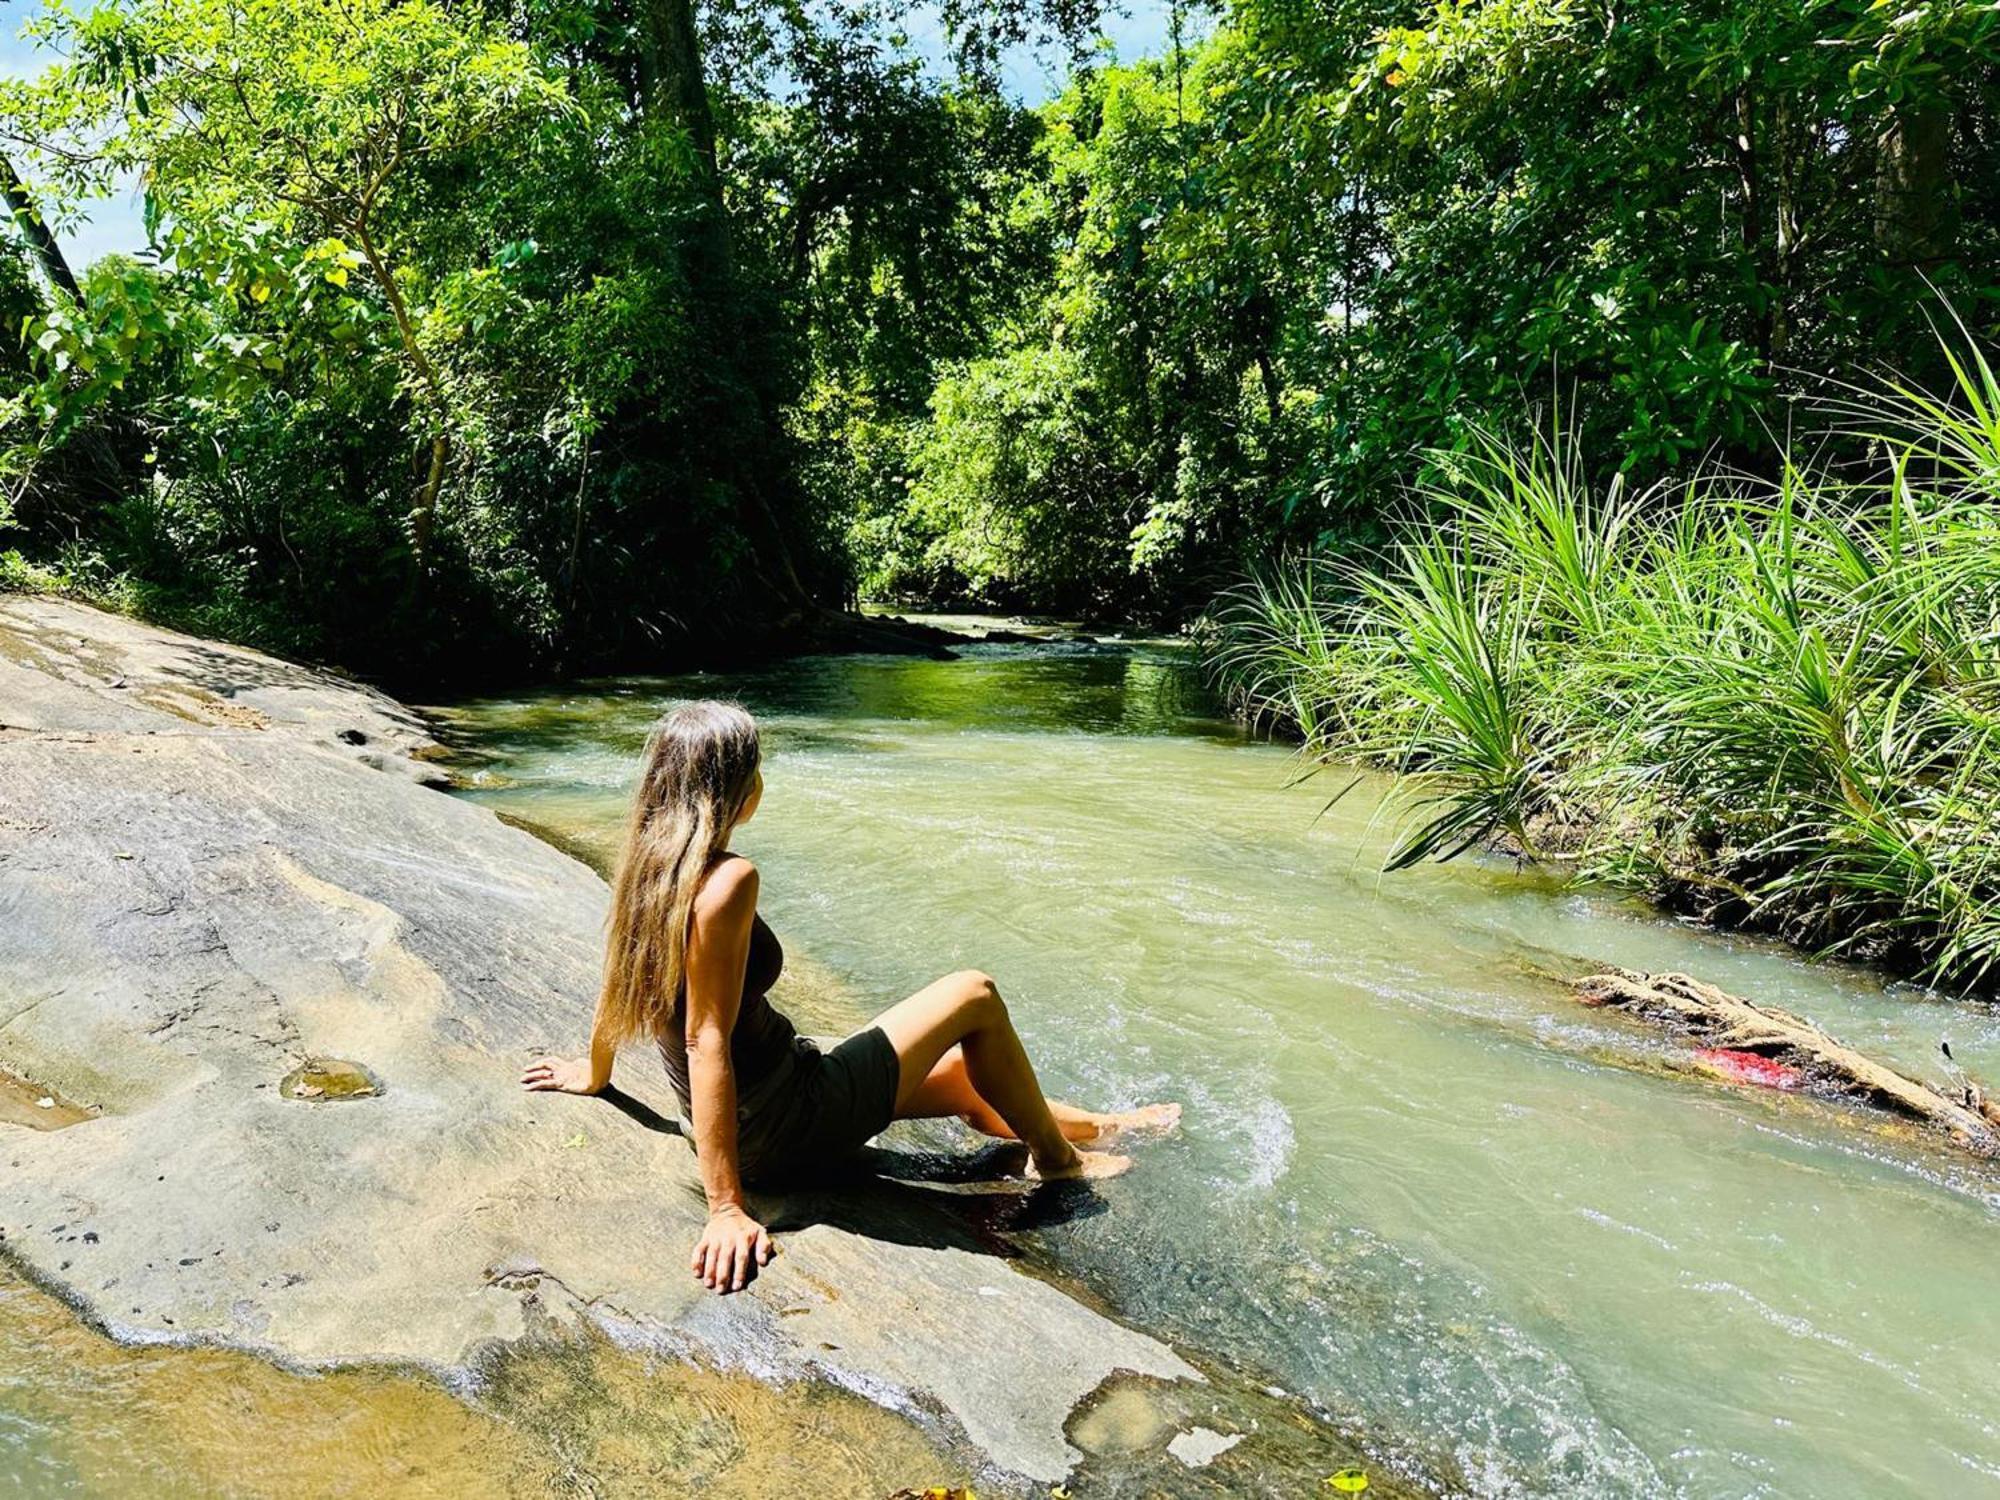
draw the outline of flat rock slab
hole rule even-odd
[[[525,1056],[580,1045],[596,987],[607,890],[592,872],[478,807],[424,788],[434,748],[418,716],[367,688],[240,649],[214,646],[58,600],[0,598],[0,1069],[95,1111],[64,1130],[0,1123],[0,1227],[13,1254],[123,1339],[226,1341],[304,1365],[394,1360],[458,1367],[548,1316],[588,1316],[620,1336],[697,1349],[768,1378],[827,1378],[945,1428],[983,1454],[996,1479],[1055,1481],[1078,1459],[1063,1430],[1077,1404],[1119,1370],[1171,1380],[1201,1378],[1179,1355],[986,1252],[914,1188],[880,1190],[828,1214],[817,1199],[768,1204],[784,1250],[747,1296],[713,1298],[686,1271],[704,1211],[690,1152],[633,1078],[658,1078],[644,1057],[626,1060],[618,1101],[525,1094],[515,1083]],[[333,1059],[361,1069],[380,1091],[325,1107],[280,1088],[298,1068]]]
[[[444,779],[427,763],[443,754],[419,713],[364,685],[244,648],[183,635],[58,599],[16,595],[0,598],[0,734],[18,730],[160,733],[277,729],[288,739],[332,748],[374,768],[428,783]]]

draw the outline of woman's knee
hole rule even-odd
[[[982,971],[967,969],[950,976],[957,993],[959,1012],[978,1025],[987,1025],[1006,1019],[1006,1006],[992,977]]]

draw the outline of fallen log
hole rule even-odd
[[[1858,1100],[1913,1118],[1942,1131],[1956,1145],[1988,1155],[2000,1154],[2000,1104],[1969,1080],[1956,1095],[1908,1077],[1840,1043],[1812,1023],[1780,1009],[1745,1000],[1683,974],[1612,970],[1575,980],[1573,988],[1584,1003],[1628,1010],[1711,1048],[1768,1058],[1800,1073],[1814,1092]]]

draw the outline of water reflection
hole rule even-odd
[[[818,657],[739,675],[696,674],[577,683],[557,691],[480,704],[464,735],[469,748],[504,756],[575,749],[579,720],[589,720],[592,746],[629,756],[641,747],[648,726],[664,704],[679,697],[736,697],[766,721],[774,746],[863,752],[883,748],[883,736],[898,726],[920,726],[926,734],[961,729],[1025,733],[1182,734],[1236,743],[1242,737],[1177,650],[1160,647],[1069,646],[1021,649],[973,646],[958,661],[870,657],[843,658],[834,669]]]

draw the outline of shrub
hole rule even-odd
[[[1863,480],[1813,467],[1795,454],[1768,483],[1713,469],[1675,490],[1593,489],[1562,430],[1522,445],[1483,433],[1467,453],[1435,454],[1413,515],[1385,553],[1360,560],[1297,559],[1233,592],[1217,617],[1212,664],[1245,709],[1298,727],[1310,755],[1403,772],[1392,869],[1496,843],[1738,923],[1970,988],[1991,988],[2000,950],[2000,476],[2000,381],[1978,352],[1953,360],[1956,387],[1942,397],[1895,384],[1840,406],[1844,424],[1872,441],[1881,468]]]

